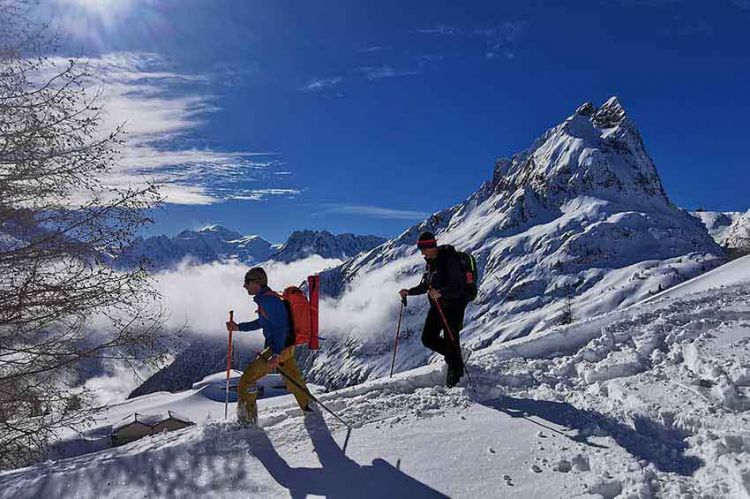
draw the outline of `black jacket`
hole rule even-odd
[[[429,288],[433,288],[441,292],[442,296],[441,301],[447,304],[465,301],[465,277],[462,271],[457,257],[455,248],[450,245],[443,245],[438,247],[438,251],[437,258],[431,260],[425,258],[426,264],[426,270],[419,285],[409,289],[409,295],[418,295],[427,293]]]

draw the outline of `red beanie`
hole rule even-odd
[[[418,240],[417,245],[420,250],[422,249],[433,248],[437,247],[437,242],[434,235],[430,232],[425,232],[420,235]]]

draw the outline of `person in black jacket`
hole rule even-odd
[[[413,288],[400,290],[401,297],[419,295],[427,293],[430,304],[421,339],[426,347],[444,356],[448,367],[446,384],[449,388],[455,386],[463,375],[464,367],[461,355],[459,333],[463,327],[464,313],[469,301],[465,295],[465,278],[453,246],[447,245],[438,246],[434,234],[425,231],[419,237],[417,245],[426,260],[426,270],[420,283]],[[439,304],[450,330],[446,332],[444,321],[436,304]]]

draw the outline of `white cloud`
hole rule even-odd
[[[370,46],[361,48],[356,52],[363,53],[370,53],[379,52],[385,49],[386,47],[378,45],[374,45],[376,46]]]
[[[337,214],[358,215],[376,218],[406,220],[419,220],[429,217],[430,213],[413,210],[404,210],[389,208],[364,205],[332,205],[327,208],[314,214],[316,215]]]
[[[140,187],[151,181],[159,183],[166,202],[177,204],[210,204],[229,199],[239,199],[248,189],[241,184],[251,181],[268,180],[273,178],[270,172],[283,164],[277,158],[278,154],[271,152],[221,151],[207,147],[182,146],[190,134],[205,125],[210,114],[220,110],[214,103],[217,98],[206,90],[212,77],[208,75],[188,74],[171,69],[168,62],[157,54],[145,53],[120,52],[105,55],[85,61],[97,76],[90,86],[90,91],[101,90],[104,107],[102,132],[107,133],[124,123],[126,141],[123,153],[116,167],[104,181],[111,185]],[[299,194],[300,189],[278,188],[255,189],[252,199],[261,200],[277,195],[287,196]],[[66,58],[54,58],[53,62],[60,66],[68,63]],[[261,156],[271,159],[256,161]]]
[[[399,70],[387,65],[380,66],[367,66],[358,68],[357,71],[363,74],[369,80],[374,80],[402,76],[412,76],[421,74],[421,70],[415,69]]]
[[[169,315],[167,327],[177,329],[187,325],[186,332],[190,334],[226,335],[225,325],[230,310],[234,311],[235,320],[241,322],[253,320],[257,317],[255,303],[242,287],[243,278],[248,266],[235,262],[219,262],[197,265],[185,261],[176,269],[156,274],[156,286],[163,298],[163,303]],[[356,278],[339,299],[322,299],[320,305],[320,335],[326,338],[350,336],[364,339],[393,332],[400,304],[397,293],[399,289],[416,285],[424,261],[416,252],[412,257],[397,260],[379,269]],[[340,264],[342,260],[325,258],[315,255],[305,259],[287,264],[272,261],[261,264],[268,274],[270,288],[280,291],[290,285],[299,285],[307,276]],[[416,302],[409,307],[415,311],[423,304]],[[251,333],[260,340],[261,332]]]
[[[299,88],[298,90],[304,92],[318,92],[322,91],[338,86],[342,80],[342,76],[336,76],[336,77],[320,79],[316,79],[309,82],[305,85]]]
[[[255,189],[239,194],[232,195],[232,199],[243,200],[249,200],[260,201],[272,196],[278,196],[293,197],[300,194],[301,190],[291,189]]]
[[[424,34],[432,34],[442,36],[448,36],[460,33],[460,29],[456,27],[452,26],[442,25],[437,25],[432,27],[419,29],[418,32]]]
[[[485,55],[486,59],[493,59],[501,55],[505,56],[508,59],[513,59],[515,55],[511,48],[526,28],[526,22],[511,22],[509,21],[492,28],[475,29],[474,34],[484,38],[486,46]]]
[[[403,288],[409,288],[417,284],[419,280],[418,273],[423,265],[423,260],[420,255],[416,254],[411,257],[397,260],[371,272],[358,276],[347,288],[339,299],[326,299],[321,302],[320,323],[321,335],[344,337],[351,336],[362,339],[371,339],[387,334],[393,334],[400,304],[398,291]],[[416,304],[410,308],[417,308]]]
[[[156,275],[156,287],[162,296],[164,305],[169,315],[167,326],[174,329],[187,325],[187,332],[224,335],[226,331],[224,324],[228,317],[228,310],[234,310],[236,321],[247,321],[256,319],[256,307],[242,285],[245,272],[249,270],[249,266],[236,262],[216,262],[208,264],[192,265],[189,261],[185,261],[175,270],[165,271]],[[340,259],[326,259],[316,255],[293,263],[267,262],[261,265],[268,274],[270,288],[280,291],[291,285],[298,285],[305,280],[307,276],[341,263]]]

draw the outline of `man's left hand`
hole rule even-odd
[[[278,367],[279,363],[279,359],[277,355],[274,355],[268,359],[267,363],[269,368],[271,369],[275,369]]]
[[[442,293],[438,290],[434,289],[430,289],[429,292],[429,296],[435,301],[439,300],[442,296]]]

